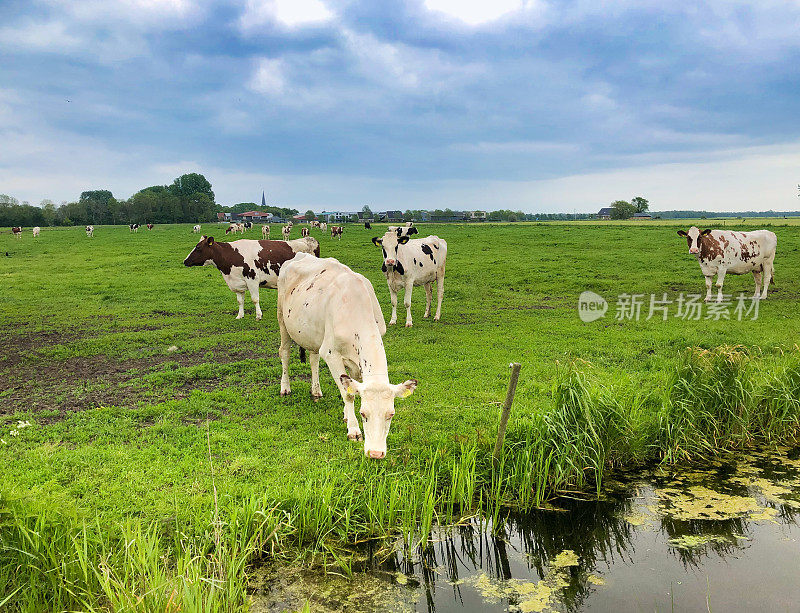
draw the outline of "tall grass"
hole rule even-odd
[[[554,492],[599,489],[607,472],[615,467],[653,461],[674,462],[706,457],[763,441],[794,441],[800,431],[800,350],[767,359],[742,347],[723,346],[711,350],[687,349],[676,362],[670,378],[647,385],[622,375],[611,381],[597,379],[589,362],[579,361],[559,366],[545,403],[529,403],[524,396],[517,400],[499,464],[491,462],[491,440],[483,439],[429,449],[419,471],[363,459],[349,470],[334,469],[276,502],[257,497],[227,501],[223,508],[211,510],[188,523],[147,523],[134,517],[108,526],[99,518],[87,520],[5,496],[0,502],[0,603],[10,610],[233,611],[247,606],[248,567],[253,560],[300,553],[307,562],[324,562],[333,572],[353,573],[354,543],[400,534],[407,548],[423,546],[439,522],[452,522],[464,514],[482,511],[498,526],[508,508],[524,509],[543,504]]]

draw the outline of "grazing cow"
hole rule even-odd
[[[155,225],[151,223],[147,223],[146,226],[148,230],[152,230],[154,226]]]
[[[197,224],[198,225],[194,225],[193,228],[192,232],[195,233],[199,233],[201,230],[201,225]]]
[[[343,233],[343,227],[341,226],[332,226],[330,227],[331,233],[331,238],[333,238],[338,237],[340,241]]]
[[[185,266],[215,265],[222,274],[227,286],[236,294],[239,307],[237,319],[244,317],[244,295],[247,290],[255,307],[256,319],[260,320],[262,316],[259,301],[259,285],[276,288],[278,276],[281,266],[299,252],[309,252],[319,256],[319,243],[314,239],[308,238],[295,241],[250,240],[242,239],[226,243],[216,242],[212,236],[203,236],[194,249],[184,261]]]
[[[267,239],[269,238],[270,234],[270,226],[268,225],[263,225],[262,228],[262,238]]]
[[[32,232],[34,237],[38,237],[40,235],[40,231],[41,231],[40,227],[37,226],[32,228]]]
[[[231,232],[235,233],[239,232],[243,234],[244,232],[244,225],[240,223],[231,223],[225,232],[226,235]]]
[[[777,243],[777,237],[773,232],[765,230],[746,232],[727,231],[706,229],[701,232],[697,227],[692,226],[688,231],[678,230],[678,235],[686,238],[690,254],[695,255],[699,263],[706,282],[707,293],[704,301],[711,301],[713,276],[717,274],[718,302],[723,300],[723,286],[726,274],[753,274],[755,285],[754,299],[759,297],[763,277],[763,290],[760,294],[760,299],[765,299],[773,274]]]
[[[282,228],[282,235],[284,239],[284,240],[288,240],[289,237],[291,232],[292,227],[290,223]]]
[[[137,224],[129,224],[129,231],[132,232],[137,232],[140,226],[137,222]]]
[[[371,223],[369,222],[364,222],[364,228],[367,229],[371,229]]]
[[[327,223],[325,222],[323,222],[319,224],[319,227],[321,231],[326,232],[327,230]]]
[[[85,229],[87,237],[93,237],[93,233],[94,229],[93,225],[87,225]]]
[[[252,222],[244,222],[243,224],[244,230],[248,230],[252,229],[253,225]]]
[[[20,227],[12,227],[11,230],[13,235],[18,238],[21,238],[22,234],[22,228]]]
[[[310,234],[310,229],[305,227],[303,228],[301,228],[301,237],[308,237]]]
[[[396,324],[397,315],[397,293],[400,288],[404,288],[404,304],[406,308],[406,327],[412,327],[411,304],[412,291],[414,286],[424,285],[426,292],[426,302],[425,319],[430,315],[432,295],[432,283],[436,280],[438,293],[437,309],[434,318],[435,322],[440,319],[447,250],[447,242],[434,235],[419,239],[411,239],[398,228],[393,232],[388,230],[382,238],[373,237],[373,244],[382,247],[384,261],[382,267],[389,288],[392,307],[390,325]]]
[[[364,440],[364,454],[377,460],[386,456],[386,438],[395,412],[394,398],[409,396],[416,389],[417,381],[412,379],[396,386],[389,382],[387,362],[382,337],[386,331],[386,325],[372,285],[367,279],[333,258],[320,259],[299,253],[294,259],[283,265],[278,282],[277,314],[281,335],[280,355],[282,364],[281,396],[291,394],[288,366],[292,340],[310,353],[311,377],[311,395],[316,398],[323,396],[319,380],[319,366],[320,356],[326,362],[344,402],[344,419],[347,423],[348,440]],[[355,395],[361,395],[360,412],[363,418],[364,432],[363,438],[354,409]]]

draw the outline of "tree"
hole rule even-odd
[[[649,207],[649,201],[641,196],[637,196],[632,199],[631,203],[635,208],[635,212],[640,213],[646,212]]]
[[[0,208],[4,207],[8,207],[12,206],[19,205],[19,201],[15,198],[11,196],[4,194],[0,194]]]
[[[110,221],[109,208],[109,201],[114,198],[110,190],[91,190],[82,192],[78,201],[85,206],[86,210],[87,220],[94,224],[98,224],[105,223]]]
[[[362,208],[363,217],[366,219],[371,219],[374,217],[373,213],[368,205],[364,205]]]
[[[55,204],[52,200],[48,199],[43,199],[39,205],[42,210],[42,212],[44,219],[44,223],[49,226],[54,225],[56,216],[56,208]]]
[[[305,217],[307,221],[311,221],[316,219],[316,216],[313,210],[307,210],[305,213]]]
[[[197,192],[206,194],[212,203],[215,201],[215,196],[211,185],[202,174],[194,173],[187,173],[175,179],[168,189],[183,202]]]
[[[617,200],[610,205],[612,209],[611,214],[612,219],[628,219],[632,217],[636,211],[635,205],[623,200]]]

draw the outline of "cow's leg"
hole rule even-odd
[[[390,297],[392,308],[392,312],[390,320],[388,325],[392,325],[396,324],[397,316],[397,291],[395,287],[390,283],[389,284]]]
[[[723,286],[726,274],[726,269],[721,267],[718,271],[717,282],[718,291],[717,302],[722,302],[723,298]]]
[[[244,290],[242,291],[237,291],[235,292],[239,306],[239,310],[236,319],[240,319],[244,317]]]
[[[772,280],[774,267],[772,260],[768,263],[765,263],[763,267],[763,279],[762,292],[760,298],[762,299],[766,299],[769,285]]]
[[[311,388],[310,393],[313,398],[317,399],[323,397],[319,379],[319,367],[320,357],[319,353],[310,352],[309,360],[311,369]]]
[[[404,305],[406,309],[406,327],[412,327],[413,324],[411,312],[411,303],[413,288],[413,281],[406,281],[404,292]]]
[[[711,302],[712,291],[713,279],[713,275],[705,275],[705,281],[707,292],[705,298],[705,302]]]
[[[354,407],[355,396],[347,391],[341,381],[341,375],[346,374],[343,361],[340,355],[325,351],[324,346],[320,350],[337,385],[344,403],[344,420],[347,424],[348,434],[348,439],[358,441],[363,440],[359,423],[356,417]]]
[[[762,271],[753,271],[753,276],[755,285],[755,289],[753,297],[754,300],[758,298],[760,293],[762,277]]]
[[[423,316],[425,318],[429,317],[432,298],[432,283],[427,283],[424,285],[426,293],[426,308],[425,312]]]
[[[248,290],[252,301],[255,307],[256,320],[260,320],[263,314],[260,307],[259,290],[259,286],[257,281],[254,281],[247,284]]]
[[[444,283],[445,271],[443,266],[437,275],[437,309],[434,317],[434,321],[439,321],[441,314],[441,307],[443,298],[444,290],[443,281]]]
[[[281,340],[279,351],[282,367],[281,387],[280,396],[286,396],[291,394],[291,389],[289,375],[289,364],[292,342],[284,323],[281,311],[279,306],[278,313],[278,318],[280,330]]]

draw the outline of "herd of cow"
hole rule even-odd
[[[260,286],[277,289],[277,315],[281,338],[279,353],[282,365],[281,396],[291,394],[288,365],[292,341],[300,347],[301,361],[310,352],[311,394],[315,399],[322,396],[319,380],[319,359],[325,360],[342,397],[348,439],[364,441],[364,453],[371,458],[383,458],[386,453],[386,440],[394,411],[394,398],[410,396],[418,385],[413,378],[397,385],[390,384],[383,340],[387,327],[374,290],[368,279],[334,258],[320,258],[320,242],[311,236],[309,227],[301,227],[301,238],[289,240],[292,223],[282,227],[283,240],[269,240],[269,226],[262,226],[262,240],[241,239],[222,243],[204,235],[184,261],[185,266],[215,265],[240,305],[236,319],[244,317],[244,293],[249,293],[258,321],[262,318],[259,296]],[[423,285],[426,291],[425,317],[430,316],[433,282],[437,284],[437,307],[433,320],[440,320],[448,243],[436,235],[411,239],[419,231],[410,223],[403,227],[389,226],[383,237],[374,237],[371,243],[382,248],[382,269],[388,285],[392,308],[389,325],[397,323],[397,291],[403,288],[407,327],[412,327],[411,302],[413,287]],[[768,230],[744,232],[692,228],[677,233],[686,238],[690,253],[696,257],[706,281],[706,301],[712,300],[713,275],[717,275],[718,302],[723,300],[722,290],[726,274],[754,274],[755,298],[765,299],[773,276],[778,237]],[[361,396],[360,412],[363,420],[364,436],[355,415],[354,396]],[[230,224],[225,233],[246,232],[253,224]],[[342,238],[343,227],[330,225],[331,237]],[[328,225],[314,221],[311,227],[326,231]],[[12,227],[12,234],[21,238],[22,227]],[[86,236],[93,236],[94,226],[86,225]],[[130,232],[138,232],[139,224],[129,224]],[[41,228],[33,227],[33,235],[38,238]],[[196,224],[191,231],[199,233],[202,227]]]

